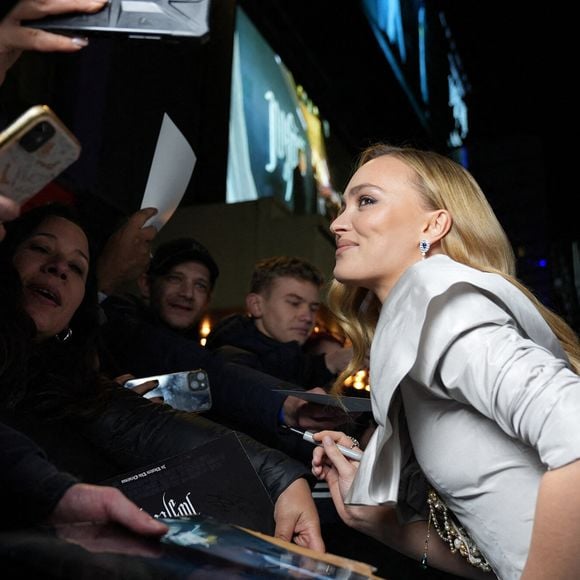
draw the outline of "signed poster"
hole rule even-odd
[[[102,483],[120,488],[125,495],[153,516],[160,518],[176,518],[184,516],[208,515],[225,522],[242,526],[272,535],[274,528],[273,505],[268,493],[252,465],[235,433],[233,432],[185,453],[175,456],[135,471],[119,475]]]

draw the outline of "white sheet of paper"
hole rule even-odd
[[[140,208],[153,207],[158,209],[158,214],[146,222],[143,226],[154,225],[158,231],[166,224],[178,206],[184,194],[194,169],[196,161],[196,156],[193,150],[183,135],[168,115],[164,115],[142,203]]]

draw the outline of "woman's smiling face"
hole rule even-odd
[[[382,301],[405,270],[421,258],[418,246],[427,228],[431,212],[423,206],[421,197],[413,182],[414,173],[406,164],[393,156],[385,155],[371,160],[358,169],[345,190],[342,213],[331,223],[331,231],[335,235],[337,247],[334,275],[337,280],[346,284],[352,283],[370,289]]]
[[[89,265],[89,248],[86,236],[80,227],[63,217],[49,216],[17,247],[13,257],[13,263],[20,276],[23,288],[23,306],[35,323],[37,330],[37,339],[42,340],[54,336],[67,328],[74,314],[83,300]]]

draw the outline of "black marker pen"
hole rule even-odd
[[[344,456],[354,460],[361,461],[363,454],[361,450],[354,448],[350,449],[341,445],[337,444],[337,447]],[[317,441],[313,438],[313,433],[309,431],[303,431],[296,429],[292,427],[285,426],[293,432],[298,434],[305,440],[313,444],[319,446],[323,444]]]

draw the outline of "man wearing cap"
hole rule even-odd
[[[218,266],[206,248],[193,238],[179,238],[160,245],[153,257],[147,271],[138,278],[138,285],[143,299],[147,302],[152,313],[158,317],[159,321],[188,338],[198,340],[198,324],[209,305],[213,288],[219,274]]]
[[[108,272],[119,272],[106,278],[116,278],[116,284],[109,284],[108,288],[114,288],[113,292],[104,290],[105,277],[98,276],[101,292],[101,304],[106,321],[102,327],[104,339],[104,365],[110,373],[117,375],[131,374],[141,376],[188,370],[182,367],[188,361],[190,369],[208,366],[209,355],[199,344],[199,322],[208,308],[215,283],[219,275],[219,267],[205,246],[192,237],[181,237],[161,244],[145,263],[131,268],[131,274],[135,280],[140,296],[116,293],[120,281],[129,282],[129,272],[119,273],[124,266],[108,264]],[[169,367],[157,372],[148,373],[146,369],[159,366],[159,360],[168,360],[167,349],[172,349],[176,345],[187,346],[188,356],[177,369]],[[104,252],[116,255],[115,248],[124,256],[124,262],[129,261],[130,252],[126,243],[115,241]],[[152,341],[157,347],[153,356],[141,356],[142,341]],[[137,222],[122,229],[135,231]],[[140,231],[136,236],[144,236]]]

